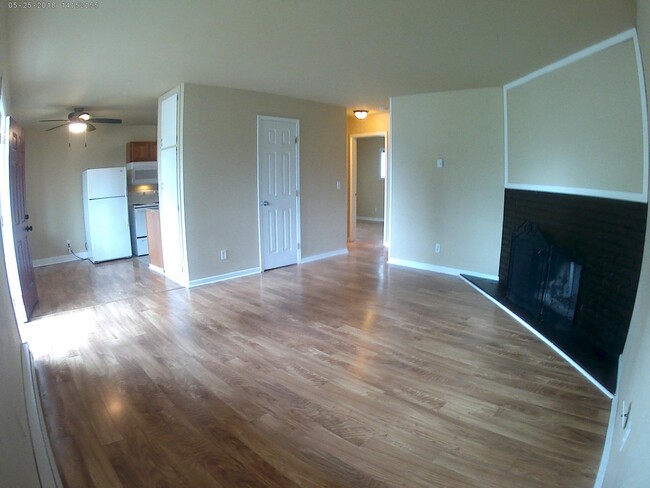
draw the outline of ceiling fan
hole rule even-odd
[[[54,119],[40,120],[40,122],[64,122],[64,123],[45,130],[50,131],[61,127],[68,126],[70,132],[75,133],[80,133],[93,131],[97,129],[93,124],[99,123],[102,124],[121,124],[123,120],[112,118],[95,118],[81,107],[75,107],[72,112],[68,114],[67,119]]]

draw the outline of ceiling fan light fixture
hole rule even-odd
[[[354,114],[357,119],[362,120],[366,118],[368,114],[368,110],[362,109],[356,109],[358,110],[354,110]]]
[[[69,131],[76,134],[85,132],[87,130],[87,126],[85,122],[84,122],[80,120],[79,121],[75,121],[70,123],[68,127],[69,127]]]
[[[88,121],[91,117],[89,113],[85,112],[83,112],[77,117],[80,119],[84,121]]]

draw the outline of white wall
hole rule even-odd
[[[20,350],[20,341],[9,293],[2,240],[0,239],[0,287],[0,487],[37,487],[39,483],[29,435],[23,384]],[[8,72],[6,58],[6,10],[3,6],[0,10],[0,76],[6,79]],[[0,147],[0,164],[7,164],[4,157],[6,147],[3,143]]]
[[[133,140],[156,140],[156,126],[147,126],[97,125],[97,130],[87,134],[86,147],[84,147],[84,135],[69,135],[65,127],[46,133],[47,123],[42,127],[26,129],[26,172],[27,206],[31,224],[34,229],[30,236],[30,244],[33,260],[38,264],[38,260],[67,255],[66,240],[71,240],[74,252],[85,252],[85,236],[82,201],[81,176],[83,169],[126,165],[126,143]]]
[[[190,280],[207,279],[260,266],[259,255],[257,183],[257,115],[300,119],[300,157],[302,252],[303,258],[344,249],[346,245],[346,115],[343,107],[256,92],[208,86],[185,84],[183,106],[183,167],[188,266]],[[220,249],[228,249],[229,260],[220,261]],[[337,180],[342,185],[337,190]]]
[[[392,121],[392,218],[390,258],[495,276],[498,272],[504,195],[503,96],[501,88],[484,89],[397,97],[391,99]],[[444,169],[436,169],[437,158],[444,158]],[[434,253],[434,243],[441,243],[441,253]]]
[[[624,448],[620,450],[623,433],[619,416],[616,418],[611,450],[607,454],[609,458],[604,485],[605,488],[646,488],[650,479],[650,315],[650,234],[647,230],[642,268],[636,302],[624,351],[622,355],[621,382],[617,395],[618,401],[618,415],[622,414],[621,403],[624,400],[632,405],[631,417],[632,429]],[[650,0],[637,0],[637,26],[646,79],[650,76]]]

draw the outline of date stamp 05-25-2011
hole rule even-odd
[[[97,9],[100,5],[100,1],[8,1],[7,5],[9,9],[23,10],[27,10],[31,9],[36,10],[61,9]]]

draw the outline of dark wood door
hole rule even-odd
[[[26,206],[25,171],[25,146],[24,131],[12,118],[10,122],[9,155],[9,165],[10,187],[11,207],[14,243],[21,291],[27,320],[31,317],[34,308],[38,302],[38,298],[28,236],[32,228],[29,224],[29,217]]]

